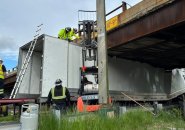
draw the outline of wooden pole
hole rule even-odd
[[[105,0],[96,0],[97,8],[97,22],[98,40],[98,74],[99,92],[99,103],[102,104],[108,104],[108,89],[109,91],[108,82],[108,77],[107,60],[107,38],[106,34],[105,13]]]

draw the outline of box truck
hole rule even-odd
[[[68,88],[71,94],[71,98],[74,102],[78,96],[78,91],[80,87],[80,68],[82,65],[82,46],[78,44],[58,39],[58,38],[43,34],[38,39],[31,59],[28,66],[27,70],[20,87],[16,98],[26,97],[33,98],[37,98],[41,101],[45,101],[51,88],[54,87],[55,80],[59,78],[62,80],[64,86]],[[180,69],[166,70],[162,68],[157,68],[145,63],[123,59],[112,56],[108,56],[108,71],[109,93],[111,97],[114,101],[121,102],[129,101],[131,100],[120,93],[123,92],[129,96],[138,101],[168,101],[177,97],[185,93],[185,69]],[[31,42],[21,46],[19,51],[18,72],[19,73],[25,57]],[[96,84],[96,80],[92,75],[87,78],[95,84]],[[90,96],[86,97],[90,99],[99,97],[96,95],[89,95]],[[92,63],[88,63],[89,65]]]

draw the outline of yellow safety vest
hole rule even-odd
[[[80,37],[76,34],[75,33],[73,29],[69,32],[68,38],[71,40],[79,39]]]
[[[55,88],[53,88],[51,89],[52,99],[56,100],[61,99],[65,99],[66,97],[66,93],[65,95],[66,91],[66,89],[67,88],[63,87],[63,92],[61,96],[55,96],[54,92],[55,94]]]
[[[65,29],[61,29],[58,34],[59,39],[67,40],[66,39],[68,38],[68,34],[66,33]]]
[[[0,89],[0,95],[3,94],[4,94],[4,89]]]
[[[2,64],[0,64],[0,79],[4,79],[4,72],[3,71]]]

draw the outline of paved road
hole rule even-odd
[[[0,130],[20,130],[21,126],[20,128],[20,123],[0,123]]]

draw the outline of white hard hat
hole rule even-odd
[[[0,57],[0,61],[2,61],[3,63],[3,61]]]
[[[56,87],[57,86],[62,85],[62,80],[61,79],[57,79],[55,82]]]

